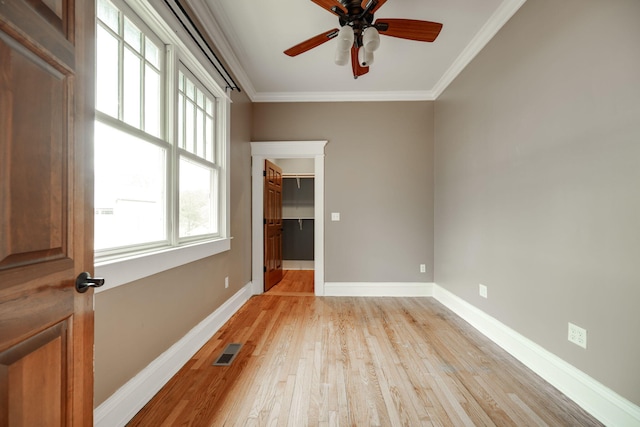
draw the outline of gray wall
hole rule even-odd
[[[599,1],[595,0],[529,0],[435,103],[435,224],[436,233],[435,282],[521,333],[636,404],[640,404],[640,269],[640,24],[640,2],[636,0]],[[588,346],[586,350],[567,342],[567,321],[588,329]],[[478,297],[478,283],[488,285],[488,300]]]
[[[251,280],[251,249],[250,144],[251,105],[244,94],[234,93],[231,115],[231,198],[230,202],[232,242],[230,251],[185,265],[95,295],[95,390],[94,405],[98,406],[118,389],[181,338]],[[229,289],[224,289],[224,279],[229,276]]]
[[[310,140],[329,140],[325,152],[325,280],[329,282],[433,282],[433,102],[380,102],[376,103],[254,103],[252,135],[253,141]],[[341,212],[341,222],[330,222],[330,212]],[[427,264],[427,273],[419,273],[420,263]]]

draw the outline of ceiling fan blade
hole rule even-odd
[[[285,54],[292,57],[296,56],[318,46],[330,40],[338,35],[339,30],[336,28],[325,32],[313,37],[294,46],[284,51]]]
[[[365,74],[369,72],[369,67],[364,67],[360,66],[358,59],[358,48],[354,46],[352,46],[351,51],[351,57],[352,67],[354,79],[356,79],[360,76]]]
[[[374,25],[378,29],[379,33],[383,35],[424,42],[432,42],[438,37],[443,25],[440,23],[426,21],[406,19],[383,19],[376,20]]]
[[[336,7],[340,9],[343,13],[346,13],[346,11],[341,3],[337,0],[311,0],[315,3],[326,10],[340,17],[340,13],[337,13],[331,9],[334,7]]]
[[[385,4],[387,0],[377,0],[377,4],[370,10],[371,13],[375,13],[381,6]],[[367,5],[373,0],[362,0],[362,1],[361,5],[362,9],[366,9]]]

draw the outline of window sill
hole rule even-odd
[[[128,283],[192,262],[224,252],[230,249],[230,242],[232,238],[225,238],[217,240],[178,247],[174,247],[121,259],[95,263],[94,276],[105,278],[105,285],[95,289],[96,294]]]

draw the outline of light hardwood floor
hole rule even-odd
[[[267,293],[271,295],[310,296],[314,295],[314,270],[285,270],[283,273],[283,279],[277,284],[270,289]]]
[[[601,425],[566,397],[523,366],[432,298],[378,298],[316,297],[286,289],[253,297],[185,366],[141,411],[131,422],[130,426],[220,426],[224,425],[293,426],[595,426]],[[211,366],[228,343],[243,343],[242,349],[230,367]]]

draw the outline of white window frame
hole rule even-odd
[[[166,125],[165,131],[172,145],[176,143],[177,122],[175,109],[177,96],[178,67],[182,64],[192,74],[215,96],[216,138],[220,141],[217,161],[221,169],[219,176],[219,236],[207,240],[176,242],[172,245],[144,251],[133,252],[121,255],[96,258],[94,276],[104,277],[106,281],[103,287],[95,289],[97,293],[192,262],[230,250],[230,150],[230,97],[225,88],[225,83],[172,14],[161,1],[154,5],[148,0],[127,0],[126,5],[144,21],[145,25],[158,36],[167,47],[165,53],[165,64],[167,76],[165,108],[169,109],[166,116],[175,118]],[[172,173],[176,172],[177,150],[175,144],[170,154],[173,159],[171,163]],[[112,0],[118,7],[122,4],[120,0]],[[172,188],[172,194],[177,195],[177,188]],[[177,209],[177,201],[169,209]],[[177,181],[172,179],[170,184],[175,186]],[[174,227],[179,226],[174,220]]]

